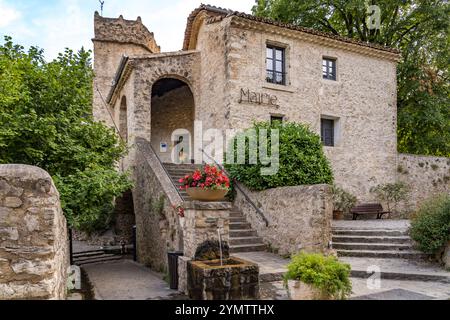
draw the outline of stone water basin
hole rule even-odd
[[[223,260],[223,266],[219,260],[197,261],[190,261],[187,268],[188,274],[188,289],[189,297],[194,300],[254,300],[259,298],[259,269],[258,265],[235,257],[231,257]]]

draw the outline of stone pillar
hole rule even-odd
[[[65,299],[66,295],[67,274],[69,262],[68,255],[68,241],[66,223],[60,204],[59,195],[49,174],[40,168],[23,165],[0,165],[0,300],[7,299]]]
[[[229,241],[229,216],[232,205],[228,202],[203,202],[193,201],[185,204],[185,218],[183,230],[184,230],[184,256],[191,258],[194,258],[196,249],[199,245],[207,240],[218,240],[218,234],[217,230],[219,227],[223,241]]]
[[[229,217],[232,204],[228,202],[203,202],[193,201],[184,204],[185,210],[185,218],[183,220],[184,257],[179,257],[178,262],[179,286],[178,290],[183,293],[187,294],[187,268],[188,262],[194,258],[197,247],[206,240],[218,240],[218,235],[217,228],[220,228],[223,241],[229,242]]]

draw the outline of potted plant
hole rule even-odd
[[[192,199],[202,201],[222,201],[230,189],[230,180],[223,171],[214,166],[206,165],[202,169],[198,169],[193,173],[182,178],[178,181],[183,185],[179,188],[186,191],[187,193]]]
[[[352,287],[350,279],[350,265],[339,262],[337,258],[333,256],[325,256],[321,254],[315,254],[301,253],[293,257],[288,267],[288,271],[285,275],[285,286],[287,287],[289,296],[293,300],[330,300],[345,299],[352,293]]]
[[[357,202],[357,198],[350,193],[334,185],[332,189],[333,201],[333,220],[343,220],[345,213],[348,213],[354,207]]]

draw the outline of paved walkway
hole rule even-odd
[[[91,265],[84,266],[83,268],[86,272],[93,288],[96,300],[167,300],[176,299],[179,294],[174,290],[170,290],[168,284],[162,279],[160,275],[141,265],[129,260],[124,260],[119,262]]]

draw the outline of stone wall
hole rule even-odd
[[[238,190],[234,205],[240,208],[250,223],[271,250],[282,255],[296,253],[302,250],[318,252],[325,252],[331,239],[331,230],[332,212],[331,191],[329,185],[320,185],[287,187],[271,189],[259,192],[251,192],[241,185],[254,203],[261,209],[268,221],[268,227],[264,222],[253,207],[244,198],[242,193]]]
[[[184,240],[184,256],[191,258],[194,258],[197,247],[204,242],[208,240],[218,240],[218,227],[223,241],[229,242],[229,215],[231,208],[231,203],[227,202],[214,202],[210,203],[206,202],[199,202],[196,201],[185,203]]]
[[[65,299],[66,293],[67,271],[69,263],[68,254],[68,242],[66,222],[61,209],[58,193],[49,174],[39,168],[25,165],[0,165],[0,300],[5,299]]]
[[[254,120],[263,121],[269,120],[271,115],[281,115],[288,121],[308,124],[313,131],[320,135],[321,117],[333,118],[339,129],[335,134],[336,146],[323,148],[333,167],[336,183],[354,194],[363,202],[371,199],[370,188],[382,183],[395,182],[397,153],[396,118],[397,113],[396,102],[396,61],[371,57],[365,54],[326,45],[318,40],[314,43],[300,37],[271,26],[241,27],[230,20],[226,38],[226,52],[227,80],[225,96],[229,97],[226,105],[230,112],[230,127],[239,129],[249,127]],[[273,44],[286,49],[287,86],[266,83],[266,44]],[[278,98],[276,105],[263,105],[239,102],[241,88],[254,92],[269,94]],[[337,59],[337,81],[324,80],[322,76],[322,57],[332,57]],[[229,19],[224,19],[223,24]]]
[[[137,139],[136,144],[136,166],[133,177],[135,182],[133,193],[133,198],[136,221],[137,233],[137,254],[139,262],[148,266],[155,270],[163,272],[167,270],[167,252],[183,250],[183,231],[181,227],[181,223],[176,211],[171,206],[182,204],[182,200],[155,155],[150,148],[149,142],[142,139]]]
[[[400,209],[406,213],[410,213],[416,210],[424,200],[442,193],[450,194],[450,158],[412,155],[408,154],[399,154],[398,157],[397,176],[399,181],[403,182],[410,187],[410,193],[406,202]]]

